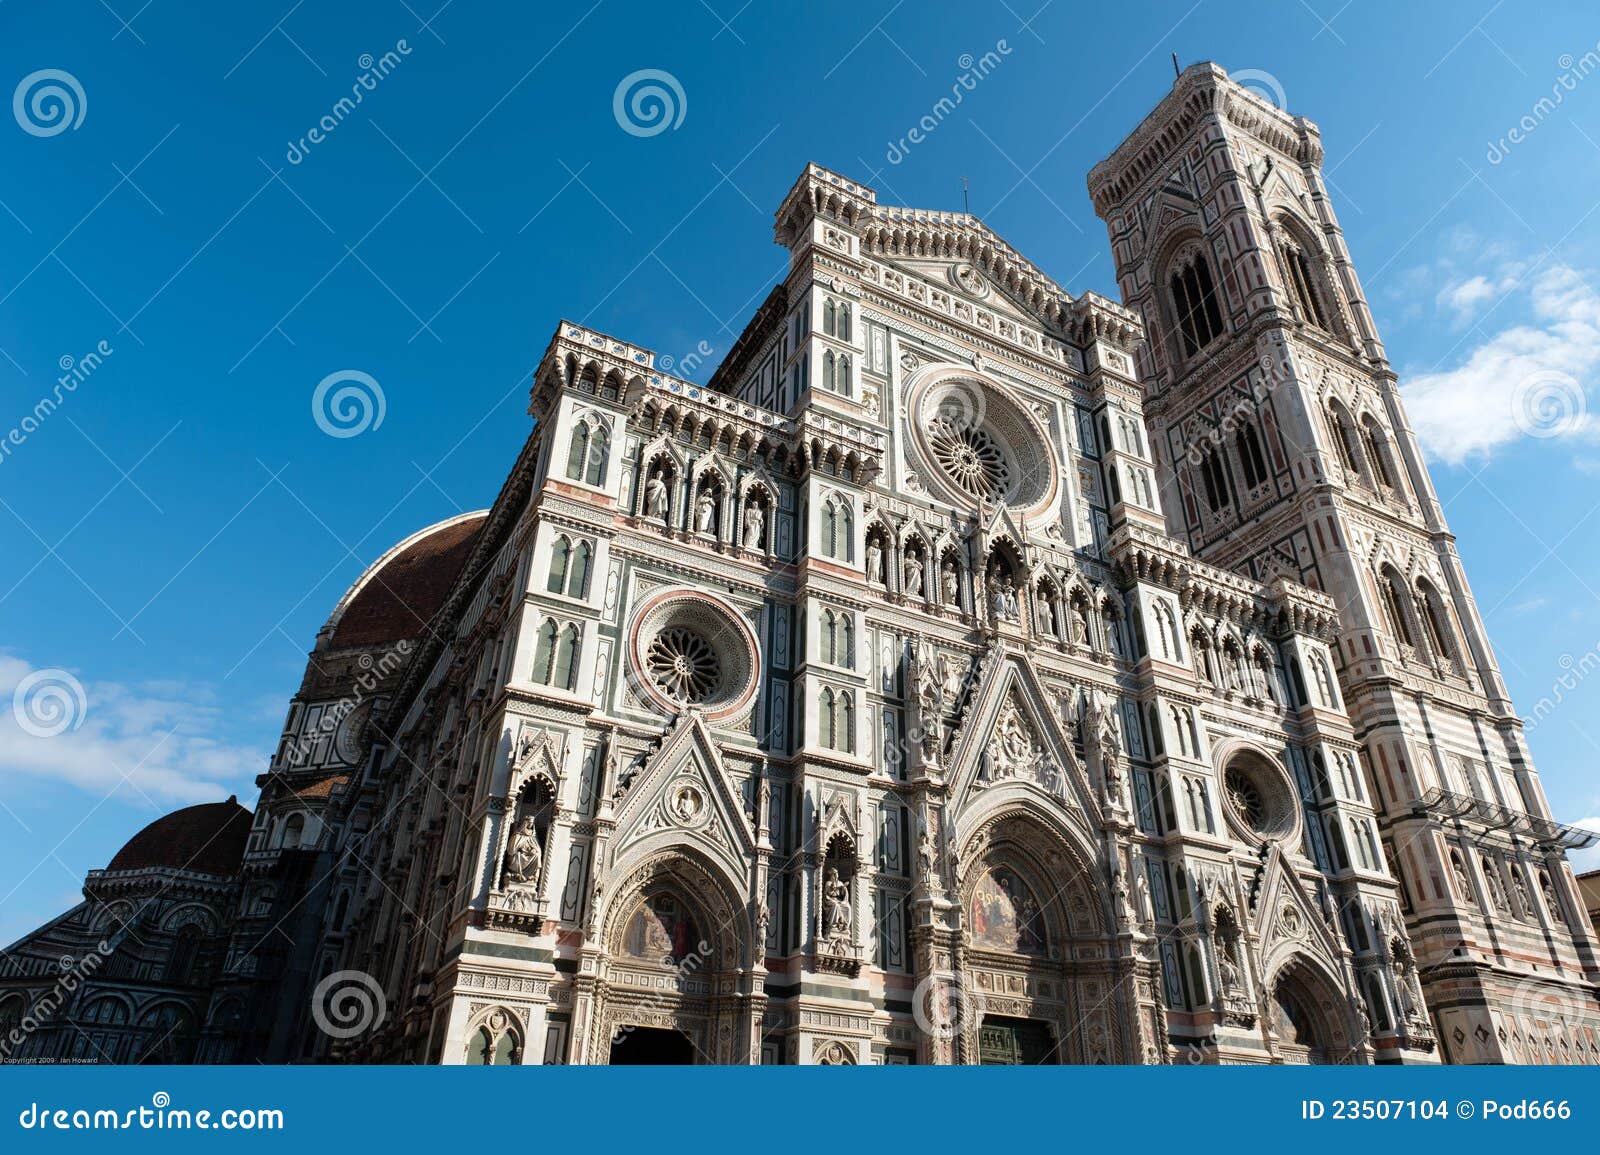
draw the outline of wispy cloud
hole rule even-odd
[[[1573,870],[1579,873],[1600,869],[1600,843],[1583,850],[1569,852],[1568,856]],[[1585,817],[1571,824],[1591,831],[1600,832],[1600,817]]]
[[[37,788],[29,780],[64,782],[100,797],[122,788],[136,800],[162,805],[212,800],[247,789],[267,760],[268,752],[222,739],[228,715],[212,690],[202,685],[168,682],[133,685],[85,679],[63,670],[38,669],[19,657],[0,652],[0,792]]]
[[[1591,437],[1595,426],[1587,404],[1600,366],[1600,298],[1578,271],[1568,266],[1553,264],[1521,283],[1510,273],[1516,305],[1526,318],[1489,333],[1477,330],[1481,339],[1454,368],[1411,377],[1402,387],[1414,428],[1430,456],[1453,465],[1526,437],[1555,438]],[[1497,279],[1471,277],[1447,286],[1438,299],[1442,307],[1482,307],[1480,280],[1498,300]]]

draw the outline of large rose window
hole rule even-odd
[[[656,686],[669,698],[691,704],[701,703],[713,696],[721,681],[721,662],[714,646],[699,633],[691,629],[676,627],[663,630],[651,640],[647,649],[646,664]]]
[[[912,388],[908,434],[923,462],[922,475],[954,503],[1000,505],[1027,510],[1043,510],[1053,502],[1058,491],[1057,472],[1049,434],[1025,405],[996,383],[962,373],[954,376],[936,373]]]
[[[736,608],[719,597],[695,590],[675,589],[655,594],[642,605],[632,631],[630,681],[640,698],[664,712],[677,713],[688,707],[700,708],[712,718],[725,717],[746,706],[755,693],[759,663],[755,635]]]

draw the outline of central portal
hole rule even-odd
[[[979,1062],[983,1065],[1036,1065],[1057,1063],[1056,1050],[1048,1024],[1043,1021],[990,1015],[984,1015],[979,1032]]]
[[[693,1044],[689,1038],[680,1031],[660,1028],[622,1027],[612,1040],[609,1062],[613,1065],[693,1065],[695,1061]]]

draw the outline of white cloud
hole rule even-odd
[[[1496,294],[1495,285],[1485,275],[1479,274],[1462,281],[1453,281],[1441,289],[1436,299],[1440,306],[1456,314],[1459,320],[1469,319],[1483,305],[1494,298]]]
[[[218,739],[226,714],[209,688],[168,682],[129,686],[120,683],[85,681],[63,670],[37,669],[24,660],[0,651],[0,790],[13,791],[27,778],[69,783],[99,798],[119,789],[162,806],[217,800],[247,787],[266,765],[268,752]]]
[[[1529,319],[1486,336],[1456,368],[1412,377],[1402,388],[1415,431],[1431,456],[1451,465],[1525,437],[1556,438],[1593,435],[1595,423],[1588,411],[1588,396],[1600,367],[1600,297],[1574,268],[1556,265],[1535,273],[1526,288]]]

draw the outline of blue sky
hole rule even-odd
[[[202,22],[173,0],[13,0],[0,6],[0,89],[53,69],[74,81],[37,77],[0,124],[0,439],[77,369],[57,408],[0,456],[0,693],[68,671],[72,729],[38,740],[0,711],[0,940],[7,941],[74,902],[83,876],[160,811],[237,792],[248,804],[319,624],[366,563],[416,527],[489,503],[526,432],[527,378],[561,316],[675,356],[710,350],[692,376],[704,379],[785,265],[771,238],[772,210],[809,159],[876,186],[881,202],[958,210],[967,176],[973,211],[1071,290],[1116,294],[1103,231],[1087,201],[1085,177],[1171,85],[1170,55],[1268,74],[1255,82],[1322,126],[1336,203],[1519,708],[1559,696],[1530,737],[1558,815],[1600,816],[1598,686],[1568,673],[1591,665],[1600,636],[1599,448],[1588,410],[1600,363],[1600,80],[1592,5],[1544,2],[1536,21],[1489,3],[1074,4],[707,3],[490,6],[422,0],[294,6],[291,0],[214,6]],[[369,375],[384,396],[383,420],[355,436],[329,437],[312,417],[317,384],[346,369]],[[620,80],[645,68],[670,73],[682,93],[681,120],[653,135],[624,131],[612,105]],[[895,148],[967,67],[991,50],[1000,61],[920,143]],[[28,97],[55,84],[75,107],[67,127]],[[355,86],[363,100],[317,142],[307,135]]]

